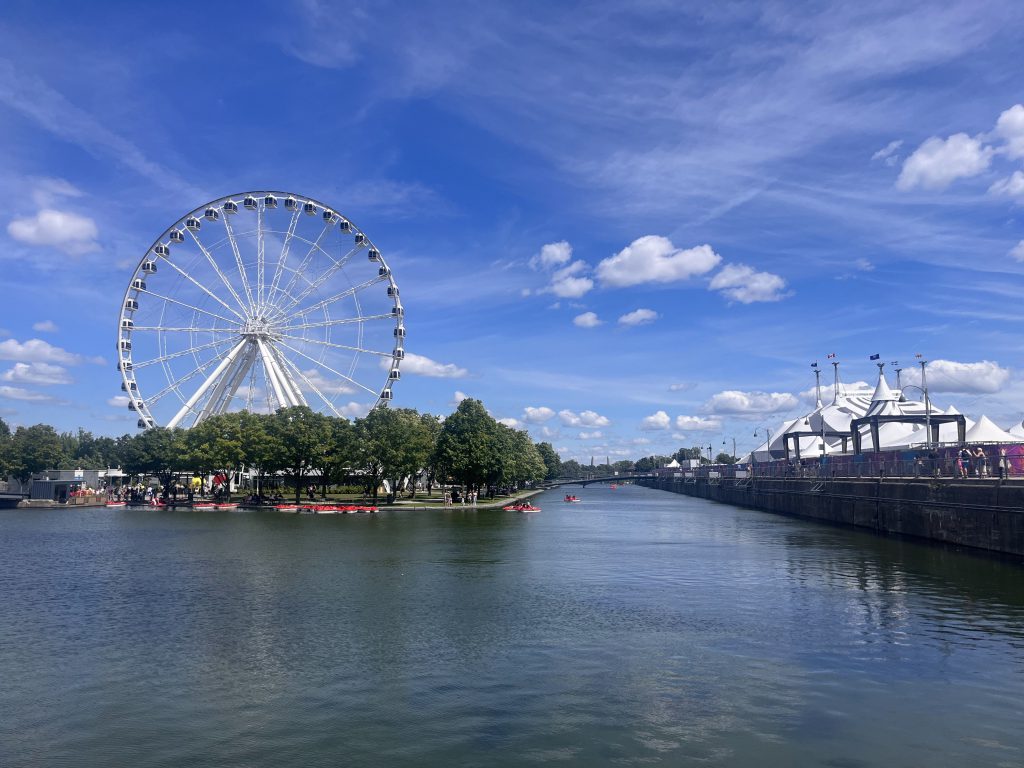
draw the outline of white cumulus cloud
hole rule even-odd
[[[1007,197],[1024,198],[1024,172],[1017,170],[1010,177],[998,180],[989,187],[989,193],[994,195]]]
[[[994,151],[992,147],[984,145],[979,137],[972,137],[964,133],[957,133],[944,140],[936,137],[929,138],[905,160],[895,186],[903,191],[917,187],[939,190],[944,189],[957,179],[976,176],[988,168]]]
[[[704,405],[704,410],[716,414],[756,415],[773,413],[794,408],[798,403],[797,398],[788,393],[769,393],[757,391],[748,392],[733,390],[727,390],[714,394]]]
[[[706,418],[697,416],[679,415],[674,422],[675,428],[680,430],[703,431],[720,431],[722,424],[720,420],[712,418]]]
[[[648,431],[667,430],[671,425],[671,419],[666,411],[660,410],[655,413],[642,419],[640,426],[640,430]]]
[[[10,236],[16,240],[32,245],[41,246],[50,246],[72,255],[80,255],[98,249],[97,239],[98,231],[94,220],[72,213],[45,208],[32,217],[11,220],[6,229]]]
[[[530,265],[535,268],[550,268],[564,264],[571,260],[573,251],[572,246],[565,240],[547,244],[542,246],[540,252],[530,259]]]
[[[757,271],[747,265],[739,264],[728,264],[714,276],[709,285],[710,290],[719,291],[730,299],[746,304],[757,302],[769,302],[778,301],[785,297],[784,290],[787,284],[781,276],[771,273]]]
[[[503,418],[497,419],[497,422],[514,429],[519,429],[522,425],[520,421],[514,418],[510,417]]]
[[[586,427],[591,428],[608,426],[611,422],[607,417],[600,415],[594,411],[590,410],[585,410],[579,413],[566,409],[559,411],[559,417],[563,425],[573,427]]]
[[[927,366],[927,379],[929,391],[972,394],[991,394],[1001,391],[1010,379],[1010,371],[993,361],[982,361],[969,363],[938,359],[930,362]],[[911,375],[904,374],[908,380],[920,385],[919,372],[915,369]]]
[[[0,376],[3,381],[15,383],[23,383],[41,385],[49,385],[70,384],[74,382],[64,367],[43,362],[27,363],[18,362],[10,369]]]
[[[33,324],[32,329],[39,332],[48,332],[53,333],[59,330],[56,324],[50,320],[44,320]]]
[[[582,431],[578,434],[577,439],[584,440],[592,440],[601,439],[604,437],[603,433],[599,430],[595,430],[590,432]]]
[[[593,328],[602,324],[602,321],[598,318],[597,314],[591,311],[592,312],[585,312],[575,317],[573,321],[574,325],[584,328]]]
[[[546,290],[562,298],[580,298],[592,289],[594,285],[593,279],[581,274],[589,270],[589,266],[583,260],[578,260],[557,271],[552,275],[551,282]]]
[[[360,403],[352,401],[347,404],[338,408],[337,409],[341,415],[349,419],[363,418],[368,414],[372,406],[368,403]]]
[[[629,313],[620,316],[618,320],[618,324],[629,326],[636,326],[650,323],[658,318],[658,314],[652,310],[644,308],[640,308]]]
[[[400,368],[404,374],[419,375],[434,378],[462,378],[468,375],[467,370],[451,363],[440,363],[422,355],[406,352]],[[392,363],[391,359],[383,359],[380,364],[382,369],[389,369]]]
[[[545,406],[538,407],[526,406],[522,418],[525,422],[538,424],[549,420],[556,415],[554,410]]]
[[[120,395],[118,396],[112,397],[107,400],[107,404],[113,407],[126,408],[130,402],[130,398],[126,395]]]
[[[1002,112],[997,121],[995,131],[1006,143],[1003,149],[1007,156],[1013,159],[1024,157],[1024,105],[1017,104]]]
[[[455,407],[464,400],[468,399],[469,396],[465,393],[461,391],[456,390],[453,395],[453,399],[450,404],[453,407]]]
[[[319,369],[312,368],[301,371],[302,377],[305,377],[305,381],[326,395],[345,394],[353,393],[355,389],[347,380],[331,376],[327,378]]]
[[[635,240],[615,255],[600,261],[595,272],[602,283],[614,287],[626,287],[646,283],[667,283],[685,280],[692,276],[706,274],[721,262],[721,257],[707,244],[684,250],[676,247],[667,237],[648,235]]]
[[[14,339],[8,339],[0,343],[0,359],[27,362],[47,362],[71,365],[79,364],[83,361],[81,356],[52,345],[40,339],[31,339],[22,343]]]

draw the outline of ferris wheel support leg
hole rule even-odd
[[[278,364],[278,368],[282,381],[295,405],[300,405],[307,406],[308,404],[285,359],[282,353],[277,348],[271,348],[271,352],[274,356]]]
[[[287,395],[287,391],[283,383],[277,361],[273,356],[269,349],[261,338],[257,342],[261,358],[270,381],[271,386],[274,391],[275,397],[282,407],[289,407],[297,404]]]
[[[170,429],[177,427],[186,416],[217,381],[223,373],[234,361],[249,342],[244,338],[234,347],[178,412],[166,426]]]
[[[224,371],[212,393],[197,416],[193,426],[213,415],[225,412],[239,385],[255,359],[254,345],[250,340],[243,354],[236,358],[233,364]]]

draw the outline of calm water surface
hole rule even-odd
[[[582,505],[566,505],[554,492],[540,498],[543,513],[405,512],[329,517],[115,510],[0,512],[0,766],[414,766],[627,765],[1024,766],[1024,566],[940,548],[893,540],[639,488],[581,490]]]

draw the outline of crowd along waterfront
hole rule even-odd
[[[338,765],[684,765],[1015,765],[1024,749],[1024,572],[1017,563],[791,519],[627,485],[575,489],[579,503],[565,503],[559,490],[539,496],[540,515],[453,508],[433,514],[385,510],[375,516],[304,517],[267,513],[89,509],[4,512],[0,546],[0,669],[0,763],[7,765]]]

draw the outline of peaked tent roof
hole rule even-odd
[[[983,414],[977,422],[966,434],[966,442],[987,443],[996,443],[1007,442],[1011,443],[1020,442],[1020,439],[1000,428]]]

